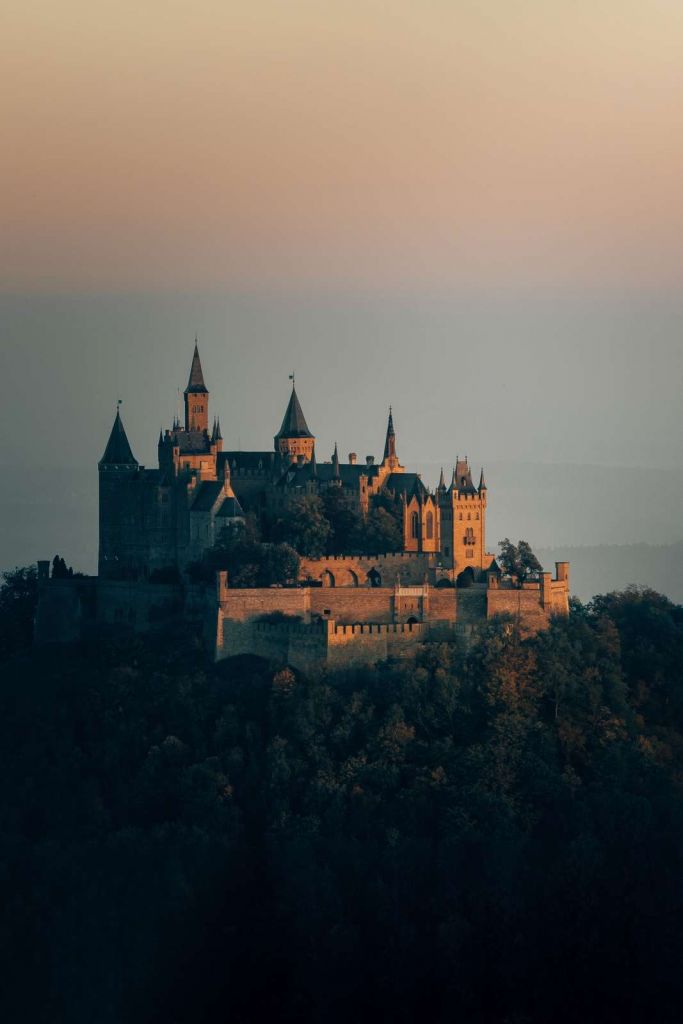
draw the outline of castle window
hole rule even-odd
[[[463,516],[462,512],[460,512],[458,517],[461,522],[463,518]]]
[[[480,519],[480,515],[478,511],[476,514],[476,520],[478,520]]]
[[[411,535],[413,539],[418,538],[419,534],[419,521],[417,512],[412,512],[411,517]]]
[[[433,539],[433,516],[432,512],[428,512],[426,518],[426,533],[427,539]]]
[[[467,515],[467,520],[470,521],[471,519],[471,513],[468,512]]]
[[[474,552],[472,548],[468,548],[465,553],[467,558],[473,558],[474,556]]]

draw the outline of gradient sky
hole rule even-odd
[[[330,0],[284,3],[259,0],[116,0],[5,1],[0,26],[0,121],[2,125],[0,278],[6,290],[143,290],[151,288],[391,289],[502,284],[677,287],[683,265],[683,4],[678,0]]]

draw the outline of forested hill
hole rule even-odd
[[[308,679],[249,660],[210,665],[190,638],[112,641],[53,651],[27,651],[17,623],[30,603],[30,586],[18,595],[0,674],[0,873],[4,983],[0,992],[2,1020],[78,1024],[365,1021],[502,1023],[679,1021],[683,990],[680,956],[683,933],[683,609],[652,592],[615,593],[579,608],[536,639],[523,641],[504,623],[493,624],[467,654],[446,646],[426,647],[417,664],[385,664],[372,671]]]

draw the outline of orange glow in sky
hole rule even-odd
[[[254,287],[395,288],[491,283],[681,284],[683,262],[683,4],[678,0],[386,0],[306,0],[302,2],[137,0],[43,4],[6,0],[0,34],[2,157],[0,164],[0,286],[7,290]]]

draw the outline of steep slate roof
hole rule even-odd
[[[237,498],[232,496],[227,496],[216,514],[217,517],[226,518],[244,518],[244,512]]]
[[[387,478],[385,482],[385,486],[387,490],[393,491],[398,494],[405,493],[408,498],[415,494],[418,496],[426,497],[429,493],[420,476],[416,473],[404,472],[406,473],[391,473]]]
[[[279,455],[271,451],[255,451],[251,452],[241,451],[227,451],[217,454],[217,467],[220,475],[223,464],[227,461],[232,473],[248,471],[254,473],[272,473],[275,467],[279,467]]]
[[[292,391],[282,424],[279,432],[275,435],[275,439],[305,437],[312,438],[313,436],[309,430],[294,387],[293,385]]]
[[[210,441],[208,435],[203,431],[189,431],[179,430],[173,436],[173,442],[179,449],[181,454],[210,454]]]
[[[360,490],[360,476],[373,477],[378,475],[378,469],[376,465],[369,466],[362,464],[339,463],[336,467],[334,463],[305,462],[302,466],[295,463],[291,464],[284,472],[278,481],[278,486],[304,486],[310,479],[322,484],[341,480],[342,486]]]
[[[211,510],[219,497],[223,489],[223,481],[203,481],[198,493],[191,507],[191,511],[196,511],[207,512]]]
[[[117,409],[116,416],[105,451],[98,465],[123,465],[138,466],[137,461],[134,457],[122,422],[119,410]]]
[[[190,375],[187,388],[185,390],[185,394],[196,393],[204,393],[208,394],[208,390],[205,385],[201,363],[199,355],[197,342],[195,342],[195,347],[191,367]]]
[[[461,494],[476,494],[477,490],[473,483],[471,475],[471,469],[467,461],[458,459],[455,466],[453,476],[453,481],[450,488],[455,488]]]
[[[395,436],[395,431],[393,421],[392,409],[390,405],[389,412],[387,430],[385,442],[384,455],[385,460],[391,456],[396,454]]]

